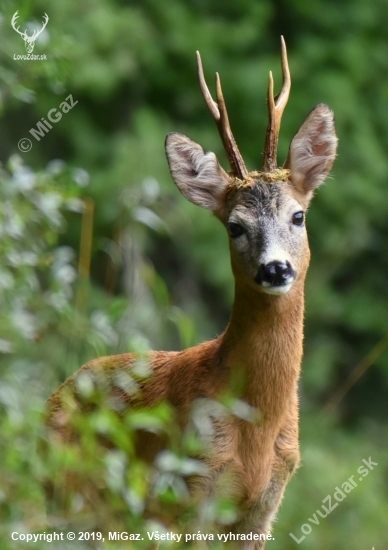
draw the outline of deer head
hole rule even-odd
[[[291,83],[285,44],[282,36],[281,40],[282,50],[283,86],[279,95],[274,98],[272,73],[269,75],[268,98],[269,120],[263,156],[264,160],[263,171],[248,172],[232,135],[218,73],[216,76],[217,103],[213,100],[205,82],[200,55],[197,51],[199,81],[206,103],[216,122],[230,165],[229,174],[223,170],[214,153],[205,151],[201,146],[180,133],[170,133],[166,139],[166,152],[171,174],[176,184],[184,196],[193,203],[213,211],[225,226],[229,235],[232,267],[237,282],[247,284],[261,292],[278,295],[286,294],[298,280],[303,281],[309,262],[309,250],[305,225],[305,214],[315,189],[321,185],[331,168],[336,154],[337,140],[335,132],[333,113],[328,106],[321,104],[314,108],[290,144],[289,153],[283,168],[277,168],[277,146],[282,115],[288,99]]]
[[[43,27],[39,30],[34,30],[33,34],[31,37],[27,35],[27,31],[21,32],[18,27],[15,26],[18,18],[18,10],[14,15],[11,22],[12,26],[17,33],[21,35],[21,36],[25,42],[25,45],[27,53],[32,53],[35,45],[35,41],[45,28],[48,22],[49,18],[47,14],[44,15],[43,23]]]

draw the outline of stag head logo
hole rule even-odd
[[[43,20],[43,25],[41,29],[34,30],[33,35],[28,37],[27,30],[21,32],[17,26],[16,28],[16,22],[18,18],[18,12],[17,10],[13,17],[11,23],[14,30],[19,34],[20,34],[25,43],[26,50],[28,54],[32,54],[35,44],[35,42],[38,37],[43,31],[48,23],[49,19],[48,15],[45,13]]]

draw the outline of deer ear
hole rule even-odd
[[[202,207],[213,211],[217,211],[221,209],[226,189],[230,182],[230,178],[224,170],[220,166],[214,153],[210,152],[205,152],[202,147],[185,136],[178,133],[172,133],[167,136],[165,146],[171,175],[182,194],[191,202]]]
[[[285,165],[286,168],[290,169],[290,177],[291,181],[296,188],[310,200],[315,189],[322,184],[332,167],[336,154],[337,144],[338,140],[335,133],[334,116],[330,108],[326,105],[320,104],[311,112],[291,143],[289,153]]]

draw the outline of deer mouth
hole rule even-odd
[[[290,282],[291,283],[275,286],[265,286],[261,284],[259,285],[262,291],[266,293],[266,294],[275,295],[282,295],[288,293],[292,286],[294,281]]]

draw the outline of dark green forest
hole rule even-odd
[[[165,158],[164,139],[171,130],[183,133],[217,155],[226,169],[227,162],[217,130],[200,93],[194,51],[200,50],[209,87],[214,90],[213,73],[220,72],[231,125],[249,170],[261,168],[267,120],[266,96],[269,70],[273,71],[277,93],[281,87],[280,34],[286,38],[292,79],[290,99],[283,118],[279,144],[279,163],[286,159],[289,143],[312,108],[323,102],[335,112],[339,148],[332,174],[313,198],[307,221],[312,258],[306,283],[305,346],[300,391],[301,466],[288,487],[267,549],[290,550],[307,547],[316,550],[383,550],[388,548],[388,472],[387,437],[388,401],[388,61],[387,0],[310,0],[250,0],[213,2],[202,0],[95,0],[50,2],[2,0],[0,11],[0,309],[0,547],[5,550],[28,546],[11,538],[12,531],[31,533],[71,528],[72,518],[56,523],[46,516],[42,480],[49,469],[62,468],[64,458],[55,453],[48,462],[39,453],[44,403],[59,384],[91,358],[130,351],[143,353],[150,349],[179,350],[219,335],[227,325],[234,292],[226,232],[210,213],[187,202],[173,184]],[[148,528],[140,514],[150,483],[140,462],[128,473],[121,452],[98,462],[91,447],[89,457],[66,456],[66,460],[85,461],[108,481],[111,495],[101,506],[110,527],[128,531]],[[318,526],[308,521],[326,498],[351,477],[369,457],[377,464]],[[17,9],[20,29],[40,27],[46,12],[50,21],[35,43],[34,54],[48,59],[26,60],[17,57],[27,54],[23,40],[10,25]],[[167,407],[133,417],[131,426],[170,430],[173,417]],[[184,501],[179,482],[158,488],[160,501]],[[30,134],[53,108],[63,116],[46,132]],[[179,481],[186,470],[184,459],[171,470]],[[52,546],[77,550],[88,547],[78,541]],[[140,548],[144,546],[114,542],[103,548]],[[112,428],[112,418],[101,417],[96,429]],[[117,509],[129,518],[124,526],[115,523]],[[229,509],[222,502],[216,512],[228,521]],[[167,543],[160,548],[186,548],[187,544]],[[71,95],[73,108],[59,108]]]

